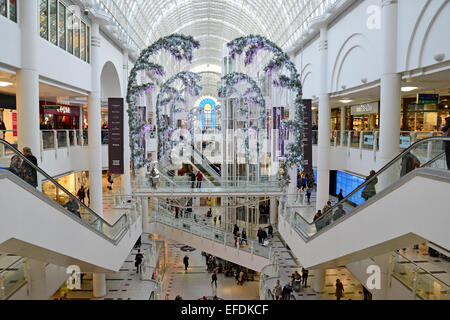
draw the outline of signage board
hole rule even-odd
[[[124,102],[123,98],[108,98],[108,152],[109,172],[112,174],[124,174],[124,148],[123,141],[124,143],[123,130],[123,112]]]
[[[304,138],[303,145],[304,159],[304,163],[303,168],[305,172],[313,172],[312,163],[312,106],[312,99],[303,99],[303,105],[305,106],[304,111]]]
[[[374,135],[372,134],[364,134],[363,137],[363,144],[366,145],[373,146],[374,142]]]
[[[439,102],[439,94],[426,94],[420,93],[418,94],[417,95],[417,104],[438,104]]]
[[[355,105],[351,106],[351,115],[359,115],[370,114],[374,114],[378,113],[378,102],[371,102],[373,103],[368,103],[357,105]]]
[[[409,147],[411,143],[411,137],[409,136],[400,136],[400,148],[405,149]]]

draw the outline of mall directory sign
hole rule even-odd
[[[304,139],[303,143],[304,157],[304,165],[303,167],[305,172],[313,172],[312,163],[312,109],[311,111],[312,105],[312,99],[303,99],[303,105],[305,106],[304,111]]]
[[[123,98],[108,98],[108,146],[109,172],[112,174],[124,174],[124,150],[123,141],[124,143],[123,134],[123,127],[124,113],[123,115],[124,102]]]

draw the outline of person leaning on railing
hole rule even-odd
[[[447,169],[450,170],[450,141],[445,141],[445,149],[446,159]],[[448,137],[450,137],[450,117],[447,117],[445,120],[445,125],[443,128],[443,136]]]

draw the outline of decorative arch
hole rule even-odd
[[[101,98],[116,97],[121,97],[122,95],[120,80],[119,74],[115,66],[111,61],[107,61],[103,66],[101,73]]]
[[[340,78],[342,71],[343,66],[346,59],[353,50],[363,50],[365,54],[369,56],[367,60],[370,61],[377,61],[375,57],[371,56],[370,52],[372,52],[370,43],[364,35],[360,33],[354,33],[347,38],[342,44],[339,50],[333,65],[330,82],[330,91],[340,91],[339,86],[341,80]]]

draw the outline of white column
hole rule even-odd
[[[88,143],[89,159],[88,157],[89,175],[90,203],[91,209],[99,215],[103,217],[102,181],[102,166],[101,121],[100,88],[100,77],[101,73],[99,56],[100,54],[100,45],[99,24],[94,20],[91,26],[91,91],[88,98]],[[101,273],[93,273],[93,297],[101,297],[106,295],[106,281],[105,274]]]
[[[313,289],[316,293],[320,293],[324,292],[325,280],[326,273],[326,269],[316,269],[318,270],[314,270],[314,274]]]
[[[401,79],[400,74],[397,73],[397,42],[398,5],[397,0],[382,0],[382,45],[383,49],[382,54],[382,72],[380,84],[380,126],[379,153],[377,163],[377,170],[394,158],[399,153],[400,125],[401,97],[400,91]]]
[[[273,226],[273,224],[278,222],[277,215],[277,198],[275,197],[271,197],[270,200],[270,222]]]
[[[340,146],[343,146],[344,136],[346,128],[346,106],[341,106],[340,109]]]
[[[328,55],[327,32],[327,25],[322,25],[320,29],[319,51],[320,59],[319,90],[319,104],[318,111],[319,115],[318,126],[318,150],[317,173],[317,197],[316,210],[322,209],[328,200],[329,196],[329,176],[330,162],[329,158],[330,142],[330,112],[329,99],[327,85],[327,61]]]
[[[47,263],[27,258],[25,261],[25,276],[27,280],[28,290],[28,295],[31,300],[44,300],[48,299],[47,293],[46,278],[45,267]]]
[[[149,219],[149,212],[148,199],[147,197],[143,197],[141,198],[142,212],[142,227],[144,231],[145,231],[148,225]]]
[[[127,89],[128,85],[128,52],[126,49],[123,54],[123,83],[122,88],[124,100],[123,130],[124,138],[123,136],[124,150],[124,173],[122,177],[122,193],[126,195],[131,195],[131,187],[130,164],[130,159],[131,153],[129,139],[129,124],[128,111],[127,113],[128,106],[126,102]]]
[[[93,211],[102,216],[102,171],[101,126],[100,86],[100,62],[99,58],[100,50],[100,45],[99,24],[94,22],[91,27],[91,91],[88,98],[88,145],[89,157],[88,161],[89,165],[90,205]]]
[[[93,273],[93,296],[97,298],[104,297],[106,294],[106,275],[103,273]]]
[[[20,151],[26,146],[31,148],[32,152],[40,162],[40,140],[39,117],[39,76],[37,68],[38,63],[37,60],[36,48],[38,48],[39,34],[39,30],[38,1],[19,1],[19,14],[20,12],[19,24],[21,32],[21,56],[22,68],[17,71],[17,92],[16,97],[17,103],[18,147]]]

